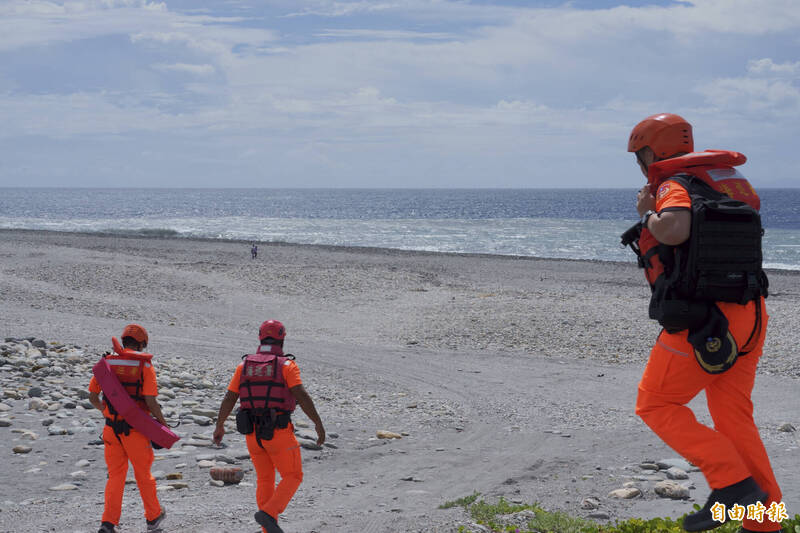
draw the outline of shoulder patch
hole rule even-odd
[[[657,192],[657,199],[659,200],[666,196],[667,194],[670,190],[670,183],[666,183],[662,184],[659,188]]]

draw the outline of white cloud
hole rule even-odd
[[[356,14],[357,13],[369,13],[378,12],[400,8],[402,4],[391,2],[357,1],[351,2],[328,1],[320,1],[316,2],[311,2],[313,5],[296,12],[289,13],[283,16],[288,18],[295,17],[311,16],[338,17]]]
[[[747,78],[722,78],[703,84],[697,90],[705,96],[710,103],[720,110],[733,113],[741,112],[754,113],[762,113],[769,112],[771,117],[800,117],[800,89],[787,81]]]
[[[793,131],[800,108],[796,79],[800,64],[783,58],[797,57],[800,20],[796,1],[699,0],[663,7],[595,9],[515,7],[440,0],[393,2],[278,1],[284,11],[260,11],[262,4],[247,4],[248,19],[213,2],[190,12],[174,12],[163,4],[141,0],[68,2],[8,0],[0,5],[0,52],[24,65],[29,49],[108,36],[123,36],[130,44],[124,57],[140,67],[122,75],[117,91],[98,89],[96,78],[74,79],[28,87],[19,84],[12,66],[0,72],[0,114],[5,118],[0,137],[7,141],[23,135],[77,140],[123,135],[145,144],[143,137],[163,136],[163,146],[149,146],[167,161],[183,145],[213,146],[220,161],[245,152],[257,169],[271,158],[284,161],[286,173],[302,174],[304,157],[320,163],[336,161],[357,180],[395,153],[415,154],[407,164],[419,169],[458,166],[466,181],[498,168],[521,173],[541,159],[554,172],[583,164],[575,154],[593,154],[592,169],[613,157],[625,158],[623,140],[639,118],[660,111],[673,111],[717,127],[720,114],[740,136],[757,130],[758,119],[768,117],[774,130]],[[780,54],[763,49],[777,44]],[[464,169],[447,160],[463,160]],[[50,65],[39,57],[43,72]],[[89,69],[75,56],[75,65]],[[278,16],[289,12],[291,22]]]
[[[792,77],[796,77],[800,76],[800,62],[775,63],[772,59],[767,58],[755,60],[750,60],[747,65],[748,73],[757,75],[761,75],[765,74]]]
[[[174,64],[157,64],[153,65],[153,68],[160,71],[169,72],[169,71],[189,74],[199,76],[207,76],[215,73],[215,69],[213,65],[207,64],[194,64],[176,63]]]
[[[316,34],[317,37],[347,38],[381,40],[403,40],[426,39],[440,40],[451,39],[456,36],[450,33],[434,32],[421,32],[411,31],[389,30],[351,29],[327,29]]]

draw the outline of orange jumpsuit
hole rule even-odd
[[[757,365],[762,352],[768,319],[764,299],[743,305],[721,301],[717,304],[729,321],[729,328],[739,347],[753,350],[739,358],[729,370],[719,374],[709,374],[696,362],[693,346],[687,341],[688,330],[672,334],[663,330],[656,341],[638,388],[636,413],[671,448],[700,468],[711,488],[720,489],[751,476],[768,495],[766,507],[781,500],[781,493],[754,420],[751,398]],[[686,190],[674,181],[659,188],[656,211],[690,208],[691,202]],[[686,405],[703,389],[706,394],[708,408],[714,423],[713,429],[698,422],[693,413]],[[742,526],[753,531],[780,531],[780,524],[770,522],[765,513],[763,522],[745,519]],[[756,304],[762,307],[762,325],[760,334],[745,348],[756,321]]]
[[[108,478],[105,489],[105,502],[102,521],[118,525],[121,514],[125,483],[129,461],[133,466],[134,474],[144,508],[145,520],[153,520],[161,514],[161,507],[157,497],[155,480],[150,471],[154,458],[151,441],[135,429],[131,429],[129,435],[116,435],[111,427],[106,425],[103,430],[104,452],[108,473]],[[144,366],[143,373],[142,396],[158,396],[155,369],[149,363]],[[93,376],[89,386],[89,392],[100,393],[102,388]],[[114,418],[107,406],[103,411],[105,418]],[[115,372],[119,370],[117,365],[110,361]],[[136,370],[138,375],[138,364]]]
[[[303,480],[302,463],[300,448],[295,436],[293,424],[290,423],[286,428],[276,428],[272,440],[261,439],[262,450],[258,443],[254,432],[246,436],[246,442],[257,476],[256,498],[259,509],[267,513],[277,521],[280,514],[288,505]],[[299,368],[293,360],[287,360],[283,367],[283,377],[288,389],[302,384]],[[229,383],[228,390],[238,394],[243,362],[237,366],[233,377]],[[275,486],[275,470],[280,474],[281,481]]]

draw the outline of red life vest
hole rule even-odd
[[[669,178],[677,174],[688,174],[698,177],[716,190],[735,200],[746,202],[757,210],[761,209],[759,196],[744,176],[739,173],[734,167],[744,164],[747,159],[743,154],[731,151],[707,150],[703,152],[694,152],[678,157],[667,159],[653,163],[648,168],[648,181],[651,193],[655,195],[661,184]]]
[[[283,367],[292,357],[283,355],[282,347],[275,345],[262,345],[257,353],[244,356],[244,362],[240,378],[239,395],[242,409],[259,411],[272,409],[287,413],[293,412],[296,406],[296,401],[285,381],[283,374]]]
[[[695,176],[716,190],[734,199],[747,203],[757,210],[760,209],[760,198],[747,179],[734,168],[746,162],[746,157],[738,152],[714,150],[707,150],[703,152],[695,152],[682,156],[655,162],[648,167],[648,182],[651,194],[656,195],[659,188],[664,182],[677,175],[690,175]],[[673,258],[672,247],[662,246],[646,227],[641,230],[639,241],[639,249],[644,262],[645,277],[652,288],[657,278],[664,273],[665,269],[670,270],[673,266],[671,262]]]
[[[144,368],[153,366],[151,362],[153,355],[148,353],[138,352],[127,348],[123,348],[118,342],[114,342],[114,346],[115,354],[106,355],[105,358],[114,373],[129,395],[137,404],[140,407],[147,412],[150,412],[144,401],[144,395],[142,394],[144,377],[143,376]],[[105,402],[112,414],[116,414],[110,402]]]

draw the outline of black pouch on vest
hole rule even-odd
[[[252,433],[254,430],[252,419],[248,411],[243,409],[239,409],[236,414],[236,427],[238,432],[246,435]]]
[[[257,433],[257,437],[262,440],[266,440],[268,441],[272,439],[274,435],[275,426],[271,420],[266,417],[260,420],[256,428]]]
[[[689,331],[688,340],[693,347],[696,359],[703,370],[711,374],[719,374],[732,367],[739,355],[737,344],[729,330],[729,323],[727,319],[717,306],[713,304],[708,318],[702,326]]]
[[[649,310],[649,317],[655,320],[670,333],[674,333],[683,330],[696,328],[704,323],[709,313],[710,303],[708,302],[664,299],[659,299],[653,298],[650,303]]]

